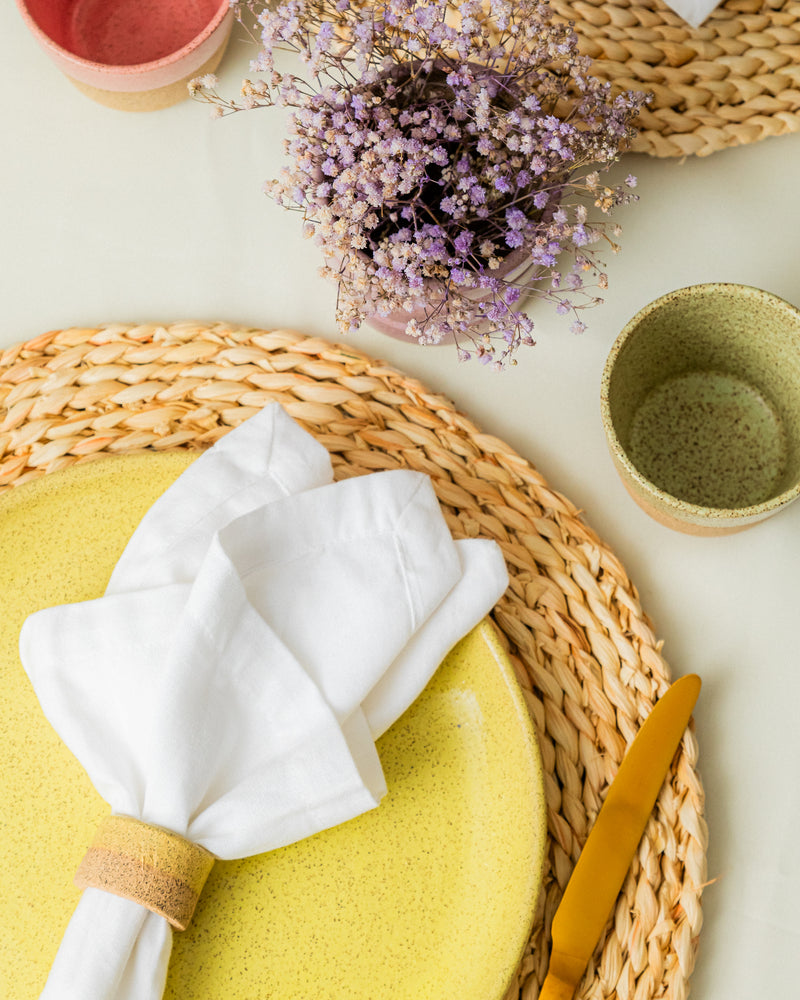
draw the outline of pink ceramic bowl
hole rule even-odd
[[[31,31],[54,62],[79,89],[102,104],[126,110],[152,110],[169,106],[188,97],[187,84],[195,76],[213,72],[221,59],[229,37],[233,19],[228,0],[15,0]]]

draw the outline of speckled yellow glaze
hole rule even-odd
[[[522,695],[491,624],[485,621],[453,649],[420,698],[378,743],[389,791],[379,809],[290,847],[251,859],[215,864],[189,931],[176,935],[166,994],[168,1000],[444,1000],[500,1000],[527,940],[540,885],[546,834],[543,784],[538,746]],[[192,459],[186,452],[104,459],[26,484],[0,498],[0,565],[3,569],[0,626],[0,743],[4,762],[0,779],[0,871],[0,969],[13,971],[5,984],[4,1000],[36,1000],[78,896],[71,879],[99,823],[109,810],[44,718],[18,659],[17,640],[25,616],[40,607],[99,596],[125,543],[147,508]]]

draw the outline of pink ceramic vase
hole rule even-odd
[[[425,307],[421,306],[412,311],[397,310],[384,317],[377,312],[369,314],[365,321],[371,328],[396,339],[408,341],[409,337],[406,333],[407,324],[414,318],[421,323],[425,320]],[[501,260],[499,267],[491,272],[492,277],[505,279],[509,284],[525,281],[536,268],[530,259],[530,249],[523,246],[509,252],[507,256]],[[465,297],[476,302],[486,301],[492,295],[489,289],[476,289],[465,292]],[[435,280],[427,283],[431,298],[436,295]],[[453,337],[447,337],[438,343],[444,344],[453,342]],[[524,300],[524,290],[520,300],[520,305]]]

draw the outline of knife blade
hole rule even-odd
[[[538,1000],[570,1000],[581,978],[613,908],[676,751],[687,726],[700,691],[701,681],[697,675],[689,674],[674,682],[656,703],[629,747],[615,776],[567,885],[552,923],[552,946],[549,967]]]

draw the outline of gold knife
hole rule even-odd
[[[613,908],[676,751],[687,726],[701,687],[700,677],[691,673],[673,683],[653,707],[623,759],[570,878],[552,923],[552,947],[549,967],[538,1000],[571,1000]]]

